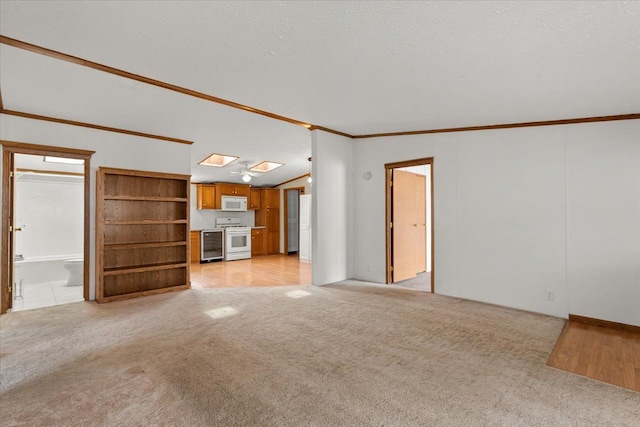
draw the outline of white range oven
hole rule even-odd
[[[237,218],[216,218],[216,228],[224,228],[224,239],[225,243],[224,248],[224,259],[227,261],[251,258],[251,228],[246,226],[241,226],[241,219]]]

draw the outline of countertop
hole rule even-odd
[[[248,228],[255,229],[264,229],[267,227],[265,226],[253,226]],[[200,232],[203,230],[201,229],[192,229],[189,231],[194,232]],[[205,230],[216,229],[214,228],[208,228]]]

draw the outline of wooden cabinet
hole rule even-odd
[[[251,234],[251,256],[261,256],[266,255],[265,234],[265,229],[252,229]]]
[[[221,198],[223,196],[242,196],[250,198],[250,185],[236,184],[217,183],[215,184],[197,184],[197,209],[221,209],[222,205]]]
[[[250,186],[245,184],[237,184],[217,183],[216,186],[218,197],[225,195],[226,196],[239,196],[250,197]]]
[[[280,209],[280,189],[275,189],[265,188],[261,190],[262,194],[261,201],[261,207],[269,209]]]
[[[193,262],[200,262],[200,231],[190,231],[190,261]]]
[[[216,186],[212,184],[197,184],[197,209],[217,209],[216,200]]]
[[[262,195],[261,189],[253,188],[251,188],[250,191],[249,201],[248,205],[248,209],[252,210],[256,210],[260,209],[261,205],[261,193]]]
[[[96,214],[96,301],[104,302],[188,288],[190,287],[189,268],[189,206],[190,176],[107,168],[100,168],[97,173]]]
[[[279,205],[280,189],[261,189],[261,206],[259,210],[256,210],[255,217],[255,224],[258,226],[265,226],[265,241],[267,255],[276,254],[280,253],[280,214]]]

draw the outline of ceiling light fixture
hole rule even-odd
[[[249,174],[243,174],[242,176],[242,180],[245,182],[250,182],[252,178]]]
[[[238,159],[238,156],[232,156],[214,153],[198,163],[200,165],[219,167],[223,167],[229,164]]]

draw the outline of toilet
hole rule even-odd
[[[84,271],[83,268],[83,258],[78,259],[72,259],[64,261],[64,268],[69,271],[69,277],[66,286],[83,286],[83,275]]]

